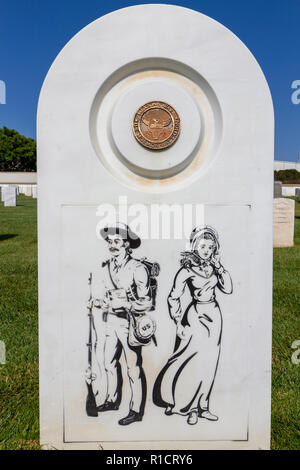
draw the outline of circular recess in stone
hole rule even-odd
[[[175,190],[188,185],[203,175],[216,156],[222,134],[222,113],[216,94],[202,76],[192,68],[175,60],[156,58],[136,60],[122,67],[109,76],[105,82],[100,85],[92,104],[90,114],[90,135],[92,144],[98,157],[104,166],[120,181],[131,188],[142,191],[162,193]],[[168,103],[175,108],[180,117],[181,131],[174,145],[164,150],[157,151],[142,147],[132,133],[132,121],[137,109],[145,103],[154,100],[160,100]]]

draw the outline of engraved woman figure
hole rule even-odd
[[[190,238],[191,251],[182,253],[181,266],[175,277],[173,286],[168,298],[169,314],[176,324],[177,331],[174,351],[155,381],[153,392],[153,401],[158,406],[165,407],[165,414],[170,415],[176,413],[187,417],[187,422],[192,425],[198,423],[198,417],[205,418],[214,422],[219,418],[210,412],[209,401],[218,365],[222,330],[222,316],[215,294],[216,288],[226,294],[232,294],[232,282],[229,274],[220,263],[218,234],[215,229],[209,226],[194,228]],[[182,313],[181,298],[185,291],[187,286],[192,299],[186,310]]]

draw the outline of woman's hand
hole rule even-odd
[[[211,261],[211,262],[216,269],[219,269],[221,267],[220,258],[220,254],[217,252],[212,256]]]

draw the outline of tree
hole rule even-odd
[[[22,135],[15,130],[4,127],[0,129],[0,171],[36,171],[36,142],[33,138],[28,138]]]
[[[280,181],[285,184],[299,184],[300,182],[300,172],[299,172],[295,169],[288,169],[284,170],[274,171],[274,180],[276,181]]]

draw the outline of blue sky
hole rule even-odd
[[[279,160],[296,160],[300,149],[300,104],[296,105],[291,102],[292,89],[291,85],[293,81],[300,80],[300,36],[299,31],[300,9],[300,0],[208,0],[165,2],[78,0],[20,0],[8,1],[0,0],[0,79],[6,83],[6,104],[0,104],[0,128],[4,125],[17,130],[26,136],[35,137],[36,111],[39,93],[44,78],[52,62],[61,49],[72,36],[89,23],[102,15],[119,8],[142,3],[162,3],[175,4],[195,9],[217,20],[233,31],[250,49],[260,64],[268,81],[273,98],[275,113],[275,158]]]

